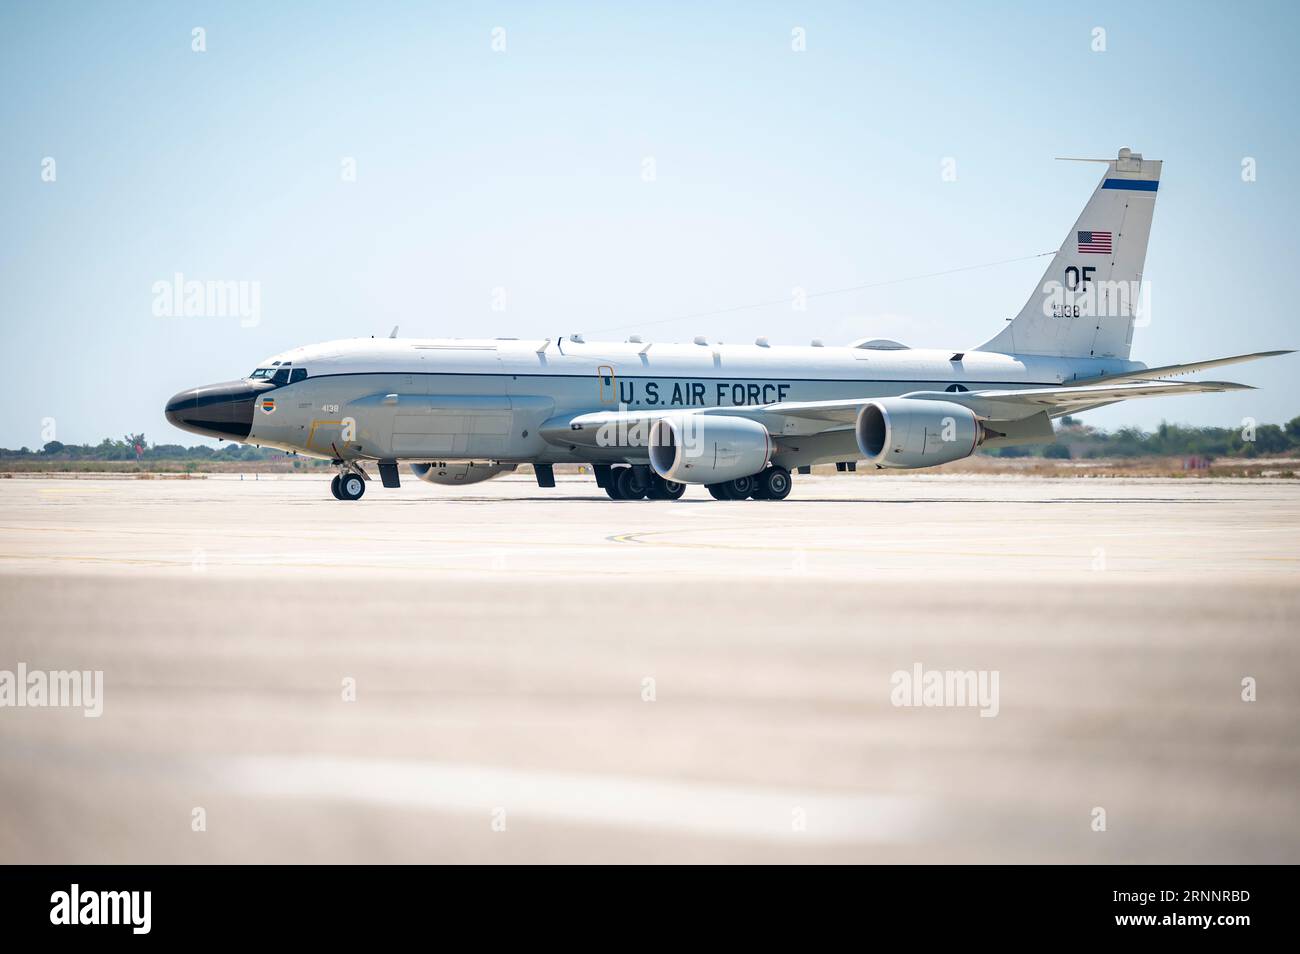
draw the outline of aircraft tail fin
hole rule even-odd
[[[1085,160],[1105,163],[1106,171],[1024,308],[995,336],[977,350],[1063,357],[1129,358],[1135,321],[1148,299],[1142,277],[1162,163],[1123,148],[1114,160]]]

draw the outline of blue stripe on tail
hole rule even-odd
[[[1117,179],[1109,178],[1104,180],[1102,188],[1108,189],[1154,192],[1158,190],[1159,181]]]

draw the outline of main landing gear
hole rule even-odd
[[[610,471],[605,487],[608,497],[617,500],[637,500],[641,499],[664,500],[677,500],[685,493],[686,484],[666,480],[647,468],[637,467],[621,467]]]
[[[346,501],[355,501],[360,499],[365,492],[366,478],[365,473],[358,468],[345,467],[331,480],[331,492],[336,499]]]
[[[648,468],[641,466],[613,467],[603,478],[603,485],[609,497],[616,500],[675,500],[682,497],[686,489],[685,484],[663,479]],[[789,496],[792,488],[791,474],[786,468],[773,465],[760,473],[721,483],[705,485],[711,496],[718,500],[782,500]]]
[[[783,500],[788,496],[792,488],[791,475],[786,468],[775,465],[757,474],[721,483],[706,485],[706,489],[716,500]]]

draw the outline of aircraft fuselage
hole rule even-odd
[[[1143,367],[1124,360],[1039,357],[949,350],[580,342],[565,338],[557,341],[365,339],[325,343],[291,350],[258,365],[272,374],[180,393],[169,403],[168,416],[179,427],[314,456],[343,460],[491,459],[504,462],[557,463],[637,460],[644,454],[624,446],[601,446],[563,438],[566,422],[574,416],[604,411],[647,412],[717,408],[754,408],[781,402],[893,396],[919,391],[1041,387]],[[812,459],[838,459],[851,442]],[[223,407],[233,419],[226,429],[217,420]]]

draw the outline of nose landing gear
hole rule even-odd
[[[337,500],[350,501],[359,500],[365,492],[366,476],[359,466],[345,466],[340,468],[340,473],[332,478],[330,488],[333,495]]]

